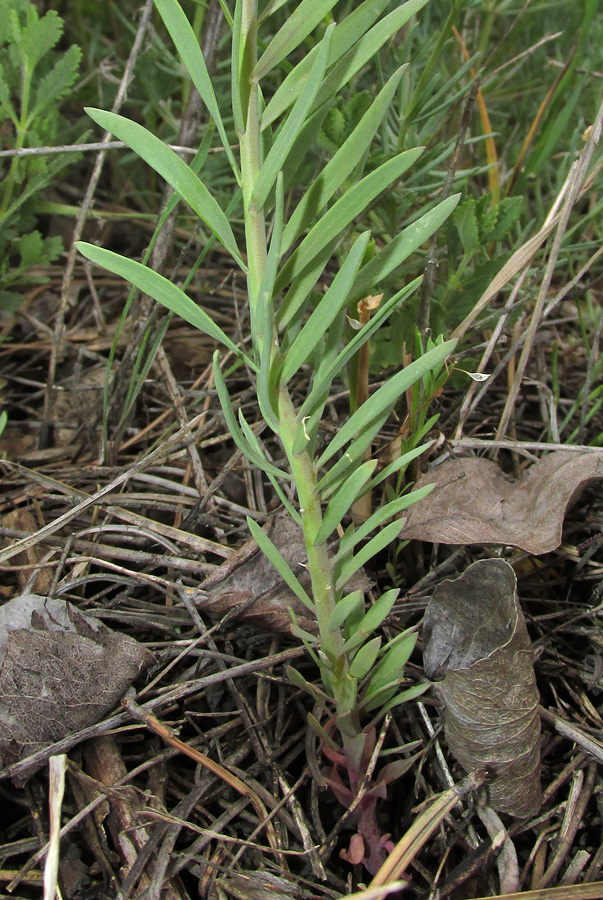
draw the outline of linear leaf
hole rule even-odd
[[[448,217],[459,201],[461,194],[456,194],[441,202],[398,235],[365,266],[360,271],[352,296],[353,301],[359,299],[374,291],[374,286],[408,258],[408,256],[429,239]]]
[[[352,662],[349,671],[350,675],[360,681],[368,674],[376,660],[381,646],[381,638],[376,636],[359,649]]]
[[[376,436],[381,430],[391,410],[387,408],[380,416],[368,420],[350,443],[345,452],[340,458],[326,473],[318,483],[318,488],[323,498],[327,498],[338,490],[344,480],[348,477],[348,473],[354,470],[360,463]]]
[[[352,415],[329,444],[318,461],[317,466],[322,467],[336,452],[344,447],[366,423],[375,419],[384,411],[390,409],[411,385],[438,364],[442,362],[453,350],[456,345],[455,341],[447,341],[435,347],[393,376]]]
[[[375,333],[383,322],[390,316],[394,309],[415,292],[423,280],[421,275],[402,289],[385,303],[380,306],[376,313],[360,331],[356,332],[354,336],[333,361],[316,373],[311,393],[302,406],[298,416],[302,417],[314,411],[315,406],[320,403],[326,386],[330,384],[334,378],[350,360],[361,346]]]
[[[367,487],[367,490],[372,490],[382,482],[398,472],[400,469],[405,468],[415,459],[426,451],[434,442],[432,440],[418,446],[403,454],[385,467],[375,476]],[[413,439],[418,439],[413,434]],[[438,417],[431,417],[436,419]],[[433,424],[432,420],[429,421]]]
[[[379,552],[387,547],[399,534],[404,524],[404,520],[397,520],[384,527],[381,531],[359,550],[357,554],[343,566],[341,573],[336,582],[336,590],[340,589],[347,583],[354,573]]]
[[[377,510],[363,523],[358,527],[354,539],[353,546],[366,538],[373,531],[390,518],[396,516],[405,509],[423,499],[432,491],[434,485],[428,485],[417,490],[401,496],[391,501]]]
[[[174,151],[141,125],[126,118],[104,110],[85,108],[88,115],[104,129],[113,133],[162,176],[208,226],[235,259],[243,271],[247,270],[239,251],[228,220],[220,206],[194,172]]]
[[[327,77],[315,101],[314,108],[318,108],[322,104],[338,93],[396,32],[406,24],[410,18],[426,4],[428,0],[409,0],[381,19],[352,46],[333,68]]]
[[[360,619],[364,611],[364,596],[362,590],[357,590],[342,598],[337,602],[329,624],[329,631],[335,631],[339,629],[350,615],[360,613]]]
[[[332,283],[316,307],[287,352],[280,379],[282,384],[286,384],[308,358],[346,302],[364,255],[370,236],[368,231],[358,237]]]
[[[232,153],[223,123],[212,84],[198,40],[178,0],[154,0],[155,5],[193,82],[207,109],[215,123],[223,146],[238,184],[241,184],[240,171]]]
[[[334,25],[330,25],[326,31],[305,86],[288,117],[282,126],[262,166],[253,191],[251,203],[261,208],[266,200],[279,172],[283,167],[288,154],[297,138],[324,77],[326,62]]]
[[[295,317],[303,312],[313,289],[326,265],[331,257],[337,243],[337,237],[327,245],[312,262],[291,284],[277,312],[277,323],[280,331],[284,330]]]
[[[391,186],[418,158],[422,152],[422,148],[416,148],[397,155],[366,176],[349,190],[339,199],[332,206],[313,227],[283,268],[277,281],[276,290],[280,289],[299,274],[320,252],[328,243],[342,233],[359,214],[381,193]]]
[[[335,28],[328,61],[328,67],[332,66],[371,26],[379,17],[391,0],[365,0],[348,15]],[[261,124],[262,130],[273,122],[294,102],[302,89],[318,49],[315,45],[303,58],[287,76],[281,84],[269,102],[262,116]]]
[[[385,705],[380,711],[380,716],[385,714],[395,707],[416,698],[426,692],[432,686],[428,684],[423,684],[417,684],[398,694]]]
[[[319,210],[323,209],[332,196],[354,169],[366,152],[378,128],[387,113],[400,80],[404,67],[400,67],[391,77],[344,143],[330,160],[296,207],[288,222],[284,232],[282,253],[285,253],[304,230],[312,222]]]
[[[332,496],[327,507],[321,526],[314,540],[317,545],[326,541],[335,529],[341,522],[344,516],[355,501],[378,464],[378,459],[366,461],[358,467]]]
[[[314,613],[315,607],[307,593],[280,552],[271,540],[257,523],[249,517],[247,517],[247,523],[252,536],[269,561],[277,570],[287,585],[306,607]]]
[[[268,462],[257,449],[252,446],[245,436],[236,418],[225,381],[219,363],[219,355],[217,350],[213,358],[213,371],[216,388],[228,430],[236,445],[249,461],[268,474],[273,476],[277,479],[286,479],[290,477],[275,466]]]
[[[417,641],[417,632],[411,632],[398,635],[399,640],[392,645],[386,648],[383,658],[375,668],[366,691],[365,697],[367,697],[386,686],[390,685],[394,677],[400,677],[403,673],[404,668],[413,651]]]
[[[350,638],[344,644],[343,652],[346,653],[365,641],[385,620],[389,614],[399,594],[399,589],[394,589],[386,592],[378,598],[375,602],[365,613],[361,619],[357,624],[354,632]]]
[[[255,369],[254,363],[198,305],[179,288],[163,276],[140,263],[103,248],[81,241],[77,243],[77,248],[82,255],[96,264],[120,276],[164,306],[180,316],[193,326],[221,343]]]
[[[287,19],[284,24],[271,41],[256,65],[253,75],[254,80],[258,81],[283,60],[297,47],[301,44],[304,40],[325,17],[338,0],[302,0]]]
[[[260,368],[257,381],[258,399],[263,417],[274,431],[278,431],[278,418],[274,410],[273,386],[271,382],[271,373],[274,344],[274,321],[273,290],[278,266],[283,229],[284,207],[284,197],[282,172],[278,172],[275,205],[275,211],[271,241],[264,271],[258,293],[255,316],[260,320],[253,327],[254,337],[259,345],[256,349],[260,357]]]

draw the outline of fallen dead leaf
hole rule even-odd
[[[508,563],[498,558],[475,561],[459,579],[443,581],[436,589],[427,607],[424,628],[425,654],[424,665],[427,676],[437,680],[435,689],[445,708],[445,732],[449,750],[467,772],[485,768],[493,777],[489,780],[490,804],[496,810],[520,817],[536,814],[541,804],[539,693],[536,685],[531,645],[517,596],[515,572]]]
[[[0,764],[9,765],[97,722],[122,698],[133,682],[154,659],[151,653],[132,638],[113,631],[97,620],[81,613],[69,603],[32,594],[23,594],[0,607]]]
[[[474,458],[451,459],[420,478],[416,485],[417,489],[429,484],[436,484],[429,496],[405,511],[406,521],[400,538],[448,544],[498,544],[514,546],[536,555],[554,551],[560,544],[565,513],[587,485],[603,477],[603,453],[558,451],[534,463],[517,481],[506,475],[494,461]]]

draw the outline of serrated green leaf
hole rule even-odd
[[[368,674],[376,660],[380,650],[381,644],[381,638],[376,636],[359,649],[354,658],[350,666],[350,675],[360,681]]]
[[[348,138],[321,172],[295,209],[286,226],[283,236],[283,253],[287,251],[299,236],[311,223],[319,210],[323,209],[337,190],[351,173],[364,155],[389,108],[403,71],[402,67],[393,74]]]
[[[466,255],[471,255],[479,246],[479,237],[477,219],[475,207],[475,201],[472,197],[468,197],[459,204],[452,214],[452,219],[458,231],[460,237],[463,250]]]
[[[320,528],[314,540],[315,544],[320,544],[325,542],[341,522],[344,516],[359,496],[364,493],[363,489],[378,464],[378,460],[374,459],[363,463],[345,480],[341,486],[332,496],[329,502]]]
[[[43,56],[57,44],[63,32],[63,22],[56,11],[50,10],[40,19],[36,9],[32,3],[28,8],[26,22],[22,25],[19,21],[15,10],[10,11],[14,13],[13,26],[13,40],[19,49],[23,63],[30,74]]]
[[[341,573],[337,579],[335,589],[339,590],[349,581],[351,577],[373,557],[382,550],[389,546],[399,534],[405,522],[397,520],[384,527],[381,531],[359,550],[357,554],[344,564],[342,568]]]
[[[448,217],[457,204],[460,198],[460,194],[456,194],[441,202],[418,220],[410,225],[396,237],[368,263],[360,271],[351,299],[358,300],[374,292],[375,286],[398,266],[407,259],[409,255],[417,249],[432,236]]]
[[[247,268],[240,254],[229,222],[222,209],[203,183],[181,157],[148,130],[137,123],[118,115],[102,110],[86,108],[88,115],[104,129],[114,134],[163,177],[207,225],[223,245],[228,250],[245,273]]]
[[[247,524],[252,535],[258,545],[269,561],[277,570],[287,585],[306,607],[313,612],[315,609],[314,604],[286,561],[272,541],[255,521],[247,516]]]
[[[317,468],[323,467],[328,460],[354,438],[355,434],[365,428],[367,424],[380,417],[384,412],[389,411],[406,390],[427,372],[451,354],[457,342],[449,341],[435,347],[406,367],[391,378],[368,399],[350,418],[342,427],[331,441],[317,462]]]
[[[337,602],[329,624],[329,631],[337,631],[344,623],[348,617],[355,615],[360,619],[364,612],[364,595],[361,590],[357,590],[342,598]]]
[[[280,375],[281,384],[286,384],[309,357],[345,304],[362,261],[370,235],[368,231],[358,237],[327,291],[321,299],[291,346],[287,351],[284,363]]]
[[[37,86],[35,102],[30,117],[31,118],[50,103],[56,103],[65,96],[72,86],[76,79],[82,54],[78,46],[72,45],[55,64],[51,70],[40,80]]]
[[[253,79],[259,82],[268,72],[282,61],[297,47],[301,44],[304,40],[325,17],[330,10],[335,4],[336,0],[302,0],[288,17],[281,28],[270,42],[258,62],[253,73]]]
[[[417,148],[400,154],[389,160],[344,193],[311,229],[298,248],[291,256],[279,274],[276,285],[276,290],[280,290],[302,272],[329,243],[343,232],[360,213],[380,194],[392,185],[418,158],[422,152],[422,148]]]
[[[248,365],[255,369],[255,363],[245,355],[210,317],[190,298],[179,288],[163,276],[144,265],[103,248],[84,242],[77,242],[77,249],[82,255],[96,264],[122,277],[163,305],[180,316],[193,326],[223,344],[240,358],[244,359]]]
[[[232,153],[222,119],[213,87],[198,40],[178,0],[154,0],[155,5],[194,84],[217,128],[223,146],[238,184],[241,183],[239,168]]]
[[[519,218],[523,209],[524,201],[522,196],[511,197],[503,198],[498,205],[498,218],[495,226],[491,229],[489,233],[484,235],[486,241],[491,242],[502,241]]]

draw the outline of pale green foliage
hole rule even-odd
[[[413,635],[400,636],[384,646],[377,632],[391,611],[398,591],[388,591],[367,610],[362,592],[346,593],[350,578],[397,537],[403,525],[400,512],[426,492],[409,493],[392,499],[357,528],[350,524],[335,551],[329,546],[355,500],[387,476],[400,471],[422,450],[420,430],[414,445],[383,474],[376,474],[376,461],[363,458],[402,394],[440,369],[455,345],[439,340],[385,383],[349,419],[323,448],[320,419],[332,385],[358,350],[420,284],[419,278],[385,298],[371,321],[345,339],[346,323],[356,301],[372,292],[443,224],[458,203],[458,195],[430,207],[378,251],[366,231],[349,241],[328,290],[317,296],[316,284],[335,250],[356,229],[358,220],[382,193],[398,182],[423,153],[421,147],[402,151],[364,174],[367,147],[382,124],[401,82],[402,68],[393,75],[371,102],[356,104],[356,115],[340,145],[312,182],[285,197],[308,142],[321,142],[320,126],[331,109],[327,127],[333,133],[339,91],[427,0],[410,0],[383,17],[384,0],[367,0],[346,16],[327,25],[319,42],[299,61],[270,98],[261,93],[260,81],[295,51],[336,4],[305,0],[296,6],[257,59],[257,10],[254,0],[237,0],[233,21],[232,74],[232,111],[219,109],[195,38],[177,0],[155,0],[158,10],[214,121],[224,147],[228,146],[223,123],[232,112],[239,142],[239,161],[229,152],[232,173],[243,194],[244,245],[199,177],[142,126],[102,111],[89,111],[94,120],[118,136],[166,179],[228,252],[247,278],[252,344],[250,354],[244,354],[184,292],[144,266],[87,244],[78,245],[84,256],[116,272],[244,359],[255,378],[261,415],[283,445],[288,465],[281,469],[268,460],[243,414],[234,412],[216,352],[214,359],[215,384],[228,428],[236,444],[252,464],[266,473],[286,508],[304,531],[311,587],[308,591],[261,528],[249,518],[248,523],[255,540],[317,622],[317,636],[305,631],[294,621],[293,628],[320,669],[324,690],[309,685],[297,671],[291,679],[326,704],[352,757],[358,755],[362,710],[378,715],[397,701],[396,691],[415,640]],[[288,387],[303,365],[313,371],[307,396],[296,406]],[[299,505],[295,509],[286,498],[281,483],[294,479]],[[274,2],[263,15],[269,32],[271,10],[281,5]]]
[[[64,123],[58,111],[60,102],[69,92],[77,76],[81,53],[77,46],[71,46],[64,54],[53,51],[63,32],[63,21],[53,9],[40,17],[34,4],[27,0],[0,0],[0,123],[5,148],[17,149],[55,143],[59,137],[64,140]],[[59,237],[43,239],[37,231],[28,231],[35,222],[36,200],[40,193],[67,163],[63,157],[28,156],[5,161],[0,197],[0,308],[14,307],[19,301],[19,295],[7,289],[25,280],[41,281],[26,274],[31,267],[47,265],[57,257],[63,248]],[[9,269],[9,255],[19,254],[19,263]]]

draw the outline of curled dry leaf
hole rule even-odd
[[[451,459],[433,471],[425,474],[417,483],[417,488],[430,484],[436,485],[428,496],[405,512],[406,523],[401,533],[402,539],[413,539],[448,544],[501,544],[514,546],[536,555],[552,551],[561,544],[564,513],[589,483],[603,477],[603,453],[559,451],[551,454],[534,464],[517,480],[510,478],[491,460],[472,458]]]
[[[133,682],[154,659],[151,653],[132,638],[112,631],[100,622],[81,613],[69,603],[32,594],[23,594],[0,607],[0,764],[9,765],[97,722],[120,701]]]
[[[282,633],[291,633],[293,612],[299,626],[313,635],[317,633],[316,621],[307,608],[286,585],[276,569],[259,549],[255,541],[251,538],[215,572],[201,584],[200,591],[194,591],[193,599],[202,611],[213,618],[220,618],[233,612],[236,619],[271,632]],[[302,530],[289,517],[277,517],[267,524],[264,529],[307,592],[311,595],[310,579],[306,567],[307,557]],[[345,590],[370,590],[371,583],[361,570],[350,581]]]
[[[541,800],[540,775],[540,721],[538,713],[539,696],[534,673],[531,644],[517,597],[515,573],[509,564],[499,558],[474,562],[459,579],[441,582],[427,606],[424,629],[426,675],[438,681],[435,689],[445,708],[445,734],[450,751],[467,772],[485,768],[492,776],[489,785],[491,807],[521,818],[538,812]]]

